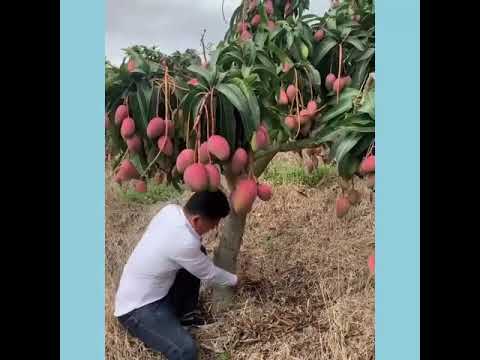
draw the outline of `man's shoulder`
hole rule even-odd
[[[158,232],[160,229],[162,234],[170,239],[173,237],[182,239],[188,243],[193,242],[195,240],[191,232],[186,223],[182,207],[177,204],[171,203],[164,206],[157,214],[153,220],[151,224],[151,229]]]
[[[154,217],[154,220],[163,219],[168,219],[168,221],[172,221],[173,219],[177,219],[181,220],[182,213],[182,209],[180,205],[173,203],[168,203],[160,209],[158,211]]]
[[[181,209],[181,207],[178,203],[172,202],[167,202],[159,211],[159,213],[166,212],[177,211]]]

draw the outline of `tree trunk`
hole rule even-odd
[[[220,235],[220,240],[218,246],[215,250],[214,255],[214,261],[215,265],[225,270],[235,274],[237,273],[237,263],[238,257],[242,243],[246,220],[246,215],[241,215],[234,213],[233,208],[225,220],[223,230]],[[229,287],[214,286],[213,291],[213,298],[219,308],[223,308],[231,304],[234,293],[233,289]],[[253,166],[253,171],[257,177],[261,175],[277,152],[273,152],[255,162]],[[235,178],[231,173],[229,168],[225,168],[225,176],[229,190],[234,190]]]
[[[218,246],[215,250],[214,257],[214,263],[221,268],[235,274],[237,273],[237,259],[241,247],[246,221],[246,215],[238,215],[232,210],[225,220],[223,230],[220,236],[220,241]],[[220,306],[228,306],[232,301],[233,295],[234,293],[232,288],[216,286],[213,293],[214,299],[218,304]]]

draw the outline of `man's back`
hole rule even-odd
[[[238,276],[216,267],[201,244],[201,236],[219,225],[220,220],[228,215],[230,208],[227,197],[221,192],[204,191],[193,194],[183,207],[172,205],[166,206],[153,218],[124,268],[116,298],[115,316],[126,329],[150,348],[165,355],[170,359],[198,359],[198,351],[195,341],[184,326],[197,326],[206,323],[198,315],[198,303],[201,280],[222,286],[237,286]]]
[[[124,268],[117,293],[116,301],[115,316],[119,316],[144,305],[162,298],[166,295],[175,278],[175,274],[182,267],[177,263],[171,260],[171,255],[176,253],[180,248],[200,247],[200,240],[198,236],[189,226],[181,207],[177,205],[167,205],[153,218],[127,262]]]
[[[145,233],[133,252],[124,268],[116,298],[115,311],[115,316],[120,316],[160,299],[166,296],[175,279],[177,271],[183,268],[201,280],[210,281],[220,285],[235,285],[237,281],[237,276],[215,266],[209,258],[201,252],[201,239],[189,222],[182,208],[177,205],[167,205],[153,218]]]

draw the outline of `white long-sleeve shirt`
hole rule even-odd
[[[178,270],[184,268],[199,279],[215,284],[227,286],[234,286],[237,282],[237,276],[215,266],[208,256],[200,251],[201,239],[189,222],[180,206],[171,204],[166,206],[152,219],[140,241],[137,245],[124,268],[116,295],[114,315],[118,317],[143,306],[158,300],[166,296],[175,279]]]

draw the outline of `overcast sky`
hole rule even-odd
[[[144,45],[149,46],[156,45],[163,53],[170,54],[176,50],[183,51],[188,48],[201,50],[200,37],[203,29],[207,29],[206,38],[207,43],[215,43],[222,40],[228,26],[223,20],[222,11],[222,0],[107,0],[106,43],[106,57],[114,64],[119,65],[124,57],[122,49],[134,45]],[[316,14],[323,15],[329,5],[329,0],[310,0],[310,11]],[[224,7],[225,16],[228,21],[231,15],[241,0],[225,0]]]

